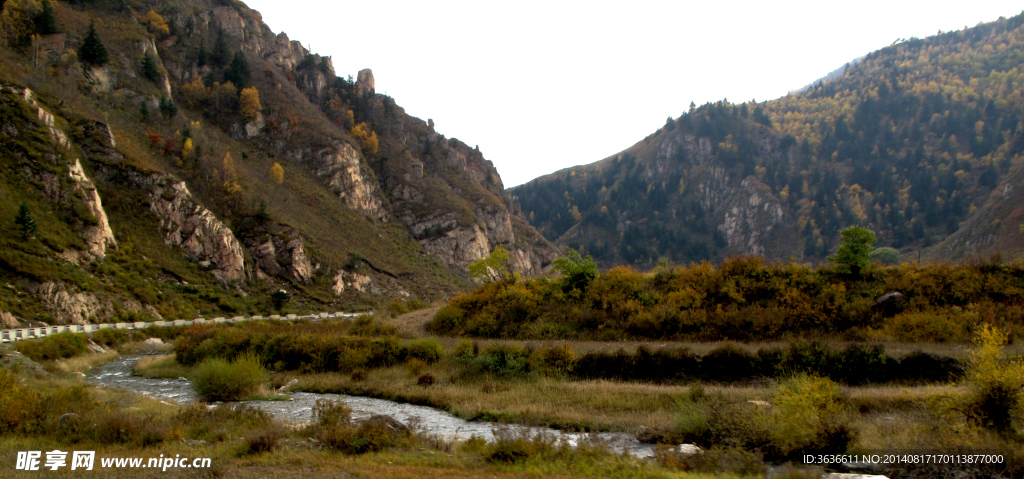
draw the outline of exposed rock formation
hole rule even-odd
[[[348,288],[361,292],[369,292],[370,287],[372,280],[369,276],[345,271],[341,269],[335,277],[335,285],[332,287],[336,295],[341,295],[344,290]]]
[[[193,260],[198,261],[200,265],[209,268],[214,277],[221,281],[236,282],[244,279],[244,258],[241,246],[229,228],[210,211],[194,201],[184,182],[167,175],[153,175],[148,179],[151,185],[150,208],[161,219],[161,226],[165,232],[165,242],[170,245],[181,247]]]
[[[288,154],[292,160],[300,162],[309,162],[314,168],[317,175],[325,180],[330,188],[351,208],[374,220],[387,221],[392,217],[384,204],[383,197],[370,171],[361,161],[361,154],[348,142],[339,142],[332,147],[316,149],[306,148],[293,151]]]
[[[109,224],[107,215],[103,207],[101,199],[93,182],[86,176],[79,160],[77,158],[69,169],[69,175],[74,185],[74,195],[81,198],[81,201],[95,220],[94,224],[87,224],[82,231],[82,235],[85,239],[88,247],[88,253],[97,258],[104,258],[108,247],[116,248],[117,243]]]
[[[15,328],[21,325],[17,320],[11,313],[4,311],[0,311],[0,325],[6,328]]]
[[[307,284],[312,278],[313,268],[305,252],[304,244],[298,232],[292,228],[276,225],[259,238],[247,239],[246,244],[256,263],[258,270],[257,274],[272,275],[286,274],[296,281]]]
[[[359,71],[358,73],[356,85],[358,94],[365,97],[366,96],[375,93],[375,84],[372,70],[367,68]]]
[[[53,315],[59,324],[87,324],[90,317],[106,316],[112,313],[110,305],[102,303],[91,293],[70,293],[63,283],[46,282],[40,285],[36,291],[43,304]]]
[[[59,145],[65,149],[70,148],[70,142],[66,134],[55,126],[55,119],[54,115],[43,108],[36,102],[33,91],[27,88],[22,90],[12,87],[11,90],[21,96],[25,102],[36,109],[38,118],[48,129],[53,140]]]

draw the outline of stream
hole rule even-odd
[[[342,401],[352,410],[352,420],[361,420],[377,414],[390,416],[421,431],[448,439],[465,440],[475,435],[489,441],[495,440],[495,432],[503,428],[518,433],[525,433],[531,436],[541,434],[556,438],[566,444],[574,446],[582,442],[594,441],[606,444],[612,451],[623,452],[642,458],[654,456],[654,445],[639,443],[634,436],[623,433],[584,433],[566,432],[544,427],[467,421],[435,408],[401,403],[387,400],[348,395],[295,392],[291,401],[246,401],[246,403],[264,410],[276,419],[286,423],[301,424],[312,420],[312,408],[318,399]],[[115,361],[93,368],[86,377],[87,381],[96,385],[125,390],[162,400],[185,404],[199,400],[189,380],[180,379],[151,379],[132,375],[132,366],[143,356],[123,356]]]

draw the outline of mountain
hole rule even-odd
[[[541,273],[558,252],[514,208],[493,165],[477,150],[435,131],[432,124],[405,114],[392,98],[375,93],[372,71],[363,69],[355,80],[337,77],[330,58],[312,54],[283,33],[274,34],[255,11],[234,0],[87,0],[61,1],[7,0],[3,4],[0,66],[0,316],[7,325],[190,317],[197,314],[259,313],[378,307],[446,296],[469,286],[466,267],[501,245],[508,249],[513,266],[526,276]]]
[[[1019,71],[1024,57],[1024,16],[1017,16],[963,30],[901,42],[871,53],[843,70],[843,74],[773,101],[737,104],[719,102],[696,106],[630,148],[598,162],[549,174],[510,190],[531,223],[555,243],[583,249],[605,266],[624,264],[649,267],[661,259],[678,262],[721,259],[734,255],[760,255],[779,260],[822,261],[837,247],[841,228],[864,224],[878,234],[878,245],[900,249],[906,259],[962,260],[1000,252],[1005,260],[1024,258],[1020,212],[1020,166],[1024,145],[1024,75]]]

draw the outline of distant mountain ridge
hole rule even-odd
[[[739,104],[719,102],[697,106],[630,148],[598,162],[553,173],[509,190],[533,225],[555,243],[585,250],[606,266],[621,264],[650,267],[659,261],[684,262],[756,254],[779,260],[822,261],[836,248],[841,228],[863,224],[878,233],[878,245],[899,248],[906,258],[956,260],[1001,253],[1004,259],[1021,259],[1024,252],[1016,194],[1024,141],[1024,78],[1019,69],[1024,59],[1024,17],[1019,15],[960,31],[901,42],[871,53],[838,76],[776,100]]]

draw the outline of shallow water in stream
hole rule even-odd
[[[429,434],[435,434],[448,439],[465,440],[474,435],[492,441],[496,432],[502,429],[534,435],[539,434],[549,435],[571,445],[592,441],[607,444],[613,451],[626,452],[638,457],[650,457],[654,454],[653,445],[639,443],[632,435],[621,433],[576,433],[560,431],[548,428],[512,424],[506,425],[487,422],[472,422],[457,418],[444,411],[429,407],[401,403],[380,399],[334,394],[292,392],[293,401],[249,401],[245,402],[267,412],[280,421],[296,424],[312,421],[312,407],[318,399],[342,401],[352,410],[352,419],[359,420],[377,414],[389,416]],[[132,375],[132,367],[142,356],[124,356],[115,361],[93,368],[86,377],[89,382],[98,385],[126,390],[162,400],[184,404],[198,400],[190,381],[182,379],[150,379]]]

